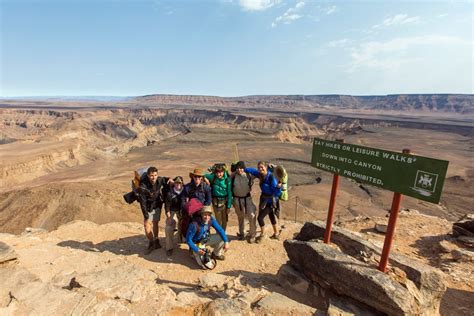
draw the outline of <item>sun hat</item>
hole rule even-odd
[[[195,168],[193,172],[189,173],[189,175],[192,179],[195,176],[205,177],[204,176],[203,170],[199,168]]]

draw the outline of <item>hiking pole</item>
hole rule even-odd
[[[385,273],[387,270],[387,265],[391,247],[395,231],[395,228],[398,216],[400,206],[402,197],[402,193],[395,192],[393,196],[392,204],[385,238],[383,248],[379,265],[379,270]],[[406,154],[410,154],[410,149],[403,149],[402,153]]]
[[[332,227],[334,214],[335,203],[337,191],[339,183],[339,175],[337,174],[333,174],[333,180],[329,206],[327,219],[326,228],[324,236],[324,243],[329,244],[331,236]],[[345,141],[342,139],[338,139],[335,141],[343,143]]]

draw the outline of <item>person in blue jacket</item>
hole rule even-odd
[[[245,168],[245,172],[259,178],[260,182],[261,194],[259,204],[259,213],[257,219],[261,230],[261,234],[256,240],[259,244],[265,237],[265,227],[264,218],[268,215],[273,228],[274,233],[270,238],[279,240],[279,233],[277,227],[277,218],[279,215],[279,203],[278,199],[281,193],[281,184],[279,184],[277,180],[270,170],[268,170],[268,162],[261,161],[257,165],[258,169],[252,168]]]
[[[217,222],[213,215],[212,206],[208,205],[203,207],[200,213],[201,217],[190,223],[186,236],[186,241],[193,253],[194,257],[199,265],[202,266],[200,256],[204,256],[206,247],[208,246],[213,247],[212,258],[219,260],[224,260],[225,258],[223,251],[229,249],[229,240],[221,226]],[[210,228],[213,227],[217,232],[217,234],[210,235]]]

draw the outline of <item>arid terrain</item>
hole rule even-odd
[[[156,95],[112,101],[82,100],[0,100],[0,233],[20,234],[28,227],[57,230],[53,236],[70,242],[59,245],[82,249],[85,240],[100,245],[112,240],[124,240],[133,264],[148,265],[163,277],[154,265],[168,269],[170,283],[194,283],[199,272],[193,271],[188,279],[177,278],[190,268],[184,265],[175,270],[167,262],[163,252],[149,260],[138,254],[144,240],[140,233],[141,213],[137,204],[127,205],[121,196],[129,191],[133,170],[146,166],[155,165],[163,177],[181,175],[188,179],[188,173],[195,167],[206,168],[217,162],[230,163],[238,158],[253,167],[261,159],[284,165],[289,174],[289,201],[282,204],[282,218],[287,228],[284,237],[289,239],[302,222],[326,218],[332,175],[310,166],[312,138],[343,138],[345,142],[395,151],[409,148],[413,154],[450,161],[441,201],[438,205],[406,197],[402,201],[402,209],[414,210],[429,217],[415,215],[402,217],[395,241],[395,249],[446,272],[448,289],[442,301],[441,312],[447,315],[468,315],[473,308],[473,268],[467,263],[458,263],[438,252],[439,243],[450,231],[451,223],[474,211],[474,108],[472,95],[404,95],[381,97],[322,96],[256,96],[237,98]],[[376,240],[383,238],[372,230],[375,224],[385,222],[394,193],[342,178],[336,204],[336,221],[343,226],[363,233]],[[253,258],[258,263],[237,267],[234,259],[224,263],[217,272],[241,270],[246,276],[263,273],[270,279],[286,259],[281,243],[275,242]],[[127,226],[117,226],[116,232],[90,236],[81,232],[88,224],[61,226],[75,220],[88,221],[100,225],[115,222],[133,222]],[[252,252],[247,245],[238,245],[228,254],[237,260],[240,252]],[[260,190],[256,184],[253,188],[255,201]],[[235,214],[231,214],[231,226],[236,224]],[[9,235],[6,239],[15,244],[15,237]],[[32,247],[23,243],[19,249]],[[106,224],[100,230],[111,230]],[[69,238],[67,227],[73,227]],[[104,246],[100,251],[113,251]],[[21,257],[28,255],[17,249]],[[38,238],[49,238],[46,233]]]

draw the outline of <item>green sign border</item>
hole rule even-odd
[[[313,142],[312,160],[311,164],[316,168],[356,180],[361,183],[371,185],[433,203],[439,203],[449,162],[447,161],[409,154],[405,154],[386,150],[315,138]]]

